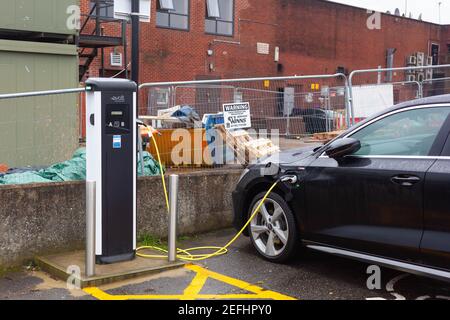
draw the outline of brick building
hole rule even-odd
[[[367,10],[320,0],[171,0],[150,0],[150,22],[141,22],[140,82],[199,79],[334,73],[338,71],[348,72],[355,69],[387,67],[387,49],[395,48],[393,67],[405,66],[408,56],[420,51],[433,57],[433,64],[450,62],[450,27],[382,13],[380,29],[369,29],[366,22],[371,15]],[[110,52],[123,53],[123,46],[104,49],[103,63],[99,52],[88,68],[90,76],[112,76],[123,70],[129,59],[120,66],[111,66]],[[103,35],[117,35],[121,32],[117,22],[103,23]],[[82,12],[88,15],[94,0],[81,0]],[[128,25],[126,40],[128,47],[126,56],[130,57],[130,29]],[[101,9],[101,16],[113,16],[113,9]],[[164,6],[173,4],[175,10],[165,10]],[[394,79],[405,80],[403,76],[394,74]],[[275,50],[279,50],[279,59],[275,58]],[[126,76],[124,71],[117,76]],[[100,0],[107,3],[112,0]]]

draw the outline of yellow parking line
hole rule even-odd
[[[111,295],[96,287],[89,287],[82,290],[94,297],[100,300],[181,300],[185,295]]]
[[[295,300],[294,298],[272,291],[266,290],[260,287],[251,284],[244,281],[229,277],[203,268],[197,265],[186,265],[185,268],[195,272],[198,274],[202,274],[208,277],[225,283],[243,290],[251,292],[257,295],[262,299],[287,300]]]
[[[207,299],[255,299],[290,300],[295,300],[295,299],[286,295],[276,292],[264,289],[255,285],[211,271],[196,265],[186,265],[185,268],[196,273],[196,274],[188,287],[184,290],[183,294],[171,295],[112,295],[107,293],[96,287],[92,287],[83,289],[88,294],[100,300],[184,300]],[[204,286],[208,278],[211,278],[246,291],[252,292],[248,294],[199,294]]]
[[[181,300],[194,300],[198,295],[202,289],[206,282],[208,278],[208,276],[202,273],[197,272],[196,275],[189,285],[184,291],[184,296]]]

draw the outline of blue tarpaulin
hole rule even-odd
[[[86,152],[85,148],[79,148],[70,160],[56,164],[46,168],[38,170],[29,169],[15,169],[11,170],[2,176],[0,176],[0,185],[6,185],[53,182],[76,181],[82,181],[86,179]],[[144,176],[153,176],[161,174],[160,173],[159,163],[147,152],[143,152],[144,162]],[[138,174],[142,176],[140,163],[138,165]]]

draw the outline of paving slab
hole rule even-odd
[[[143,276],[173,269],[184,266],[185,262],[175,262],[171,263],[163,259],[149,259],[137,257],[133,260],[113,264],[103,265],[95,265],[95,271],[96,275],[88,278],[85,274],[85,251],[77,251],[73,252],[36,257],[36,261],[39,267],[53,276],[65,281],[69,280],[81,288],[96,286]]]

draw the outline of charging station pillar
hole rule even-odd
[[[101,265],[134,259],[136,247],[136,149],[137,144],[136,113],[136,98],[137,86],[135,82],[123,79],[91,78],[86,81],[86,85],[92,89],[86,93],[86,175],[87,181],[95,181],[96,188],[95,207],[95,248],[96,262]]]

